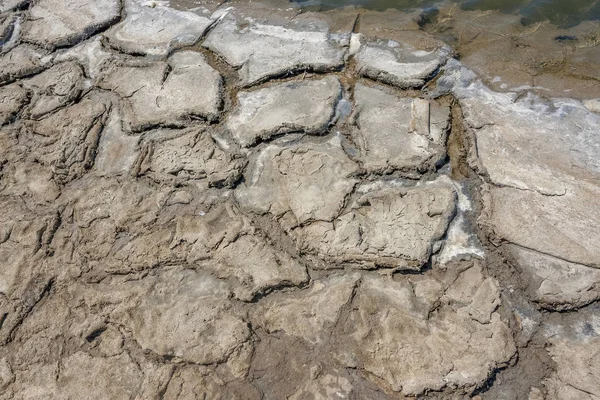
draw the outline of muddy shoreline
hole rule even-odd
[[[1,2],[0,95],[0,200],[2,204],[0,253],[6,261],[0,277],[0,399],[53,398],[142,399],[342,399],[600,399],[600,370],[594,361],[600,348],[600,174],[598,25],[589,21],[567,32],[545,25],[524,27],[511,15],[443,10],[433,19],[417,14],[349,10],[315,13],[257,3],[107,2],[44,0]]]
[[[509,91],[520,92],[533,91],[543,96],[585,99],[596,99],[600,90],[597,66],[600,61],[598,46],[600,42],[600,21],[583,21],[578,25],[568,28],[560,28],[547,21],[523,25],[520,15],[505,14],[497,11],[461,10],[458,5],[446,5],[430,10],[407,12],[392,9],[382,12],[350,7],[319,12],[335,21],[353,17],[364,20],[364,33],[384,36],[384,31],[392,39],[406,31],[423,31],[453,47],[454,56],[481,76],[489,87],[496,91],[505,92]],[[274,8],[289,15],[297,15],[314,12],[309,9],[305,10],[289,3],[273,1],[265,4],[265,8]],[[212,9],[220,4],[201,1],[178,0],[168,3],[174,8],[185,10],[207,7]],[[237,2],[230,2],[232,6]]]

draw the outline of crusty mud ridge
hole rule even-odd
[[[600,102],[548,97],[531,90],[495,92],[452,49],[419,27],[398,31],[379,29],[377,19],[350,12],[319,14],[248,4],[207,5],[183,12],[158,2],[131,0],[2,0],[0,12],[0,399],[459,399],[600,400]]]

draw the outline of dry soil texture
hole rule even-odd
[[[600,396],[600,124],[598,101],[543,97],[535,90],[493,92],[476,72],[457,60],[451,48],[410,22],[402,32],[379,28],[386,20],[350,12],[315,14],[251,4],[203,5],[193,10],[175,10],[158,1],[12,0],[0,2],[0,399],[460,399],[599,400]],[[585,59],[576,67],[587,74]]]

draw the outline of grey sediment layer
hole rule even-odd
[[[323,399],[478,398],[600,399],[600,369],[595,361],[600,350],[600,131],[599,101],[540,96],[535,90],[495,92],[477,74],[455,58],[451,47],[419,29],[391,35],[350,14],[292,13],[249,3],[181,11],[156,2],[133,1],[43,0],[27,2],[0,1],[0,348],[0,399],[50,398],[129,399]]]

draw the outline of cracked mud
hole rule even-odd
[[[481,76],[456,58],[451,48],[418,27],[400,33],[378,28],[373,15],[297,13],[257,4],[203,5],[191,10],[175,10],[160,2],[65,0],[0,1],[0,399],[501,399],[600,400],[600,228],[600,120],[598,100],[549,97],[534,91],[493,91]],[[586,74],[588,47],[570,61]]]

